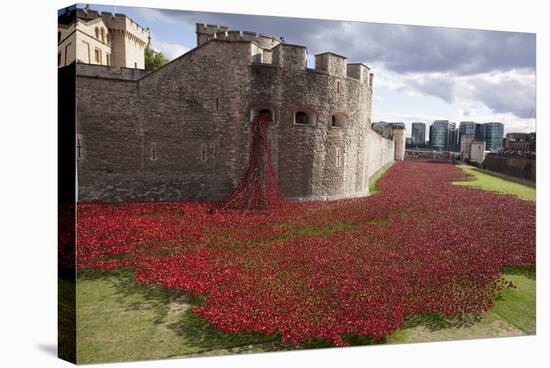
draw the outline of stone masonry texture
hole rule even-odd
[[[269,139],[274,170],[284,194],[288,199],[303,200],[351,198],[368,195],[369,179],[394,160],[403,158],[404,132],[395,132],[394,136],[386,138],[373,131],[370,126],[373,87],[371,70],[362,64],[346,64],[346,58],[332,53],[321,54],[315,58],[321,64],[314,69],[306,68],[307,49],[303,46],[270,41],[275,46],[268,48],[270,37],[257,35],[259,42],[255,42],[254,33],[226,33],[223,39],[205,35],[204,25],[199,36],[201,44],[158,70],[148,73],[107,67],[78,64],[76,69],[78,186],[80,201],[221,200],[236,187],[247,163],[250,140],[250,120],[260,111],[266,109],[272,113]],[[300,124],[295,118],[297,112],[307,113],[308,124]],[[222,28],[212,26],[219,35]]]

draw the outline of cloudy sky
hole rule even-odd
[[[125,13],[141,25],[151,29],[153,47],[172,59],[196,46],[195,22],[230,26],[231,29],[254,31],[284,37],[285,42],[307,46],[308,52],[308,67],[314,67],[313,56],[318,53],[330,51],[347,56],[349,62],[362,62],[370,66],[375,74],[374,84],[373,121],[404,121],[407,125],[410,136],[410,122],[417,121],[430,123],[437,119],[482,122],[499,121],[504,123],[505,132],[520,131],[534,131],[536,114],[535,97],[536,42],[534,34],[524,33],[370,23],[243,15],[129,7],[93,6],[97,10]]]

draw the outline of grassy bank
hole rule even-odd
[[[132,271],[123,270],[110,272],[92,273],[81,275],[77,284],[78,315],[77,320],[77,358],[79,363],[90,363],[165,358],[182,356],[227,354],[257,352],[278,351],[299,348],[283,345],[277,335],[263,335],[251,333],[229,334],[218,331],[190,311],[194,306],[199,305],[201,301],[174,290],[134,284]],[[436,314],[414,316],[408,320],[406,327],[389,336],[383,341],[374,342],[367,338],[354,336],[348,339],[354,346],[375,343],[409,343],[535,334],[535,281],[534,276],[514,273],[504,275],[506,279],[513,282],[516,288],[503,290],[496,299],[494,308],[486,313],[449,318]],[[314,341],[303,347],[325,347],[330,345],[325,342]]]
[[[376,185],[378,180],[386,173],[388,169],[392,166],[393,162],[382,168],[370,181],[369,184],[369,194],[375,194],[379,192],[380,192],[380,189]]]
[[[235,353],[280,350],[285,348],[280,342],[278,336],[268,336],[251,333],[229,334],[221,332],[213,328],[203,319],[192,313],[191,309],[200,304],[201,300],[193,298],[178,291],[154,286],[136,285],[132,272],[128,270],[118,270],[110,272],[89,272],[80,274],[77,285],[77,360],[79,364],[167,358],[200,354],[230,354]]]
[[[462,165],[458,166],[467,174],[471,175],[469,179],[462,181],[453,182],[453,184],[458,185],[469,186],[485,190],[496,192],[503,194],[509,194],[514,195],[524,200],[535,201],[536,197],[536,190],[528,186],[519,183],[486,173],[474,167]]]

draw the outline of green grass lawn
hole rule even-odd
[[[79,273],[77,284],[77,358],[78,364],[166,358],[199,354],[216,355],[237,353],[282,350],[292,348],[282,345],[278,336],[269,336],[252,333],[228,334],[214,329],[204,320],[192,313],[191,308],[202,302],[178,291],[154,286],[139,285],[134,282],[133,273],[127,269],[109,272],[93,272]]]
[[[392,166],[393,162],[392,162],[385,167],[381,170],[370,180],[369,185],[369,194],[375,194],[379,192],[380,192],[380,190],[376,185],[377,181],[385,174],[388,169]]]
[[[504,278],[513,282],[516,288],[502,290],[495,300],[495,306],[488,312],[476,315],[461,316],[456,318],[446,318],[438,314],[415,316],[408,321],[406,327],[385,339],[387,343],[411,343],[483,338],[528,335],[535,334],[536,330],[536,284],[535,279],[523,275],[505,274]]]
[[[178,291],[152,286],[135,285],[132,272],[127,269],[109,272],[89,272],[79,275],[77,286],[77,360],[80,364],[101,362],[152,359],[199,355],[212,355],[289,350],[299,348],[283,345],[277,335],[268,336],[252,333],[228,334],[212,328],[208,323],[192,313],[191,308],[202,302]],[[375,343],[406,343],[523,335],[535,333],[535,280],[533,274],[505,274],[506,279],[512,281],[518,288],[502,290],[496,299],[494,308],[484,314],[447,318],[438,314],[415,316],[409,319],[405,328],[388,337],[383,341],[373,341],[365,337],[353,336],[346,339],[354,345],[363,345]],[[312,348],[331,346],[322,341],[312,341],[302,348]]]
[[[492,191],[504,194],[511,194],[528,201],[535,201],[536,197],[536,190],[528,186],[483,172],[474,167],[462,165],[458,165],[461,169],[472,176],[470,179],[462,181],[453,182],[453,184],[459,185],[470,186],[484,190]]]

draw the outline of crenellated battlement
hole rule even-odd
[[[253,42],[251,52],[252,58],[252,62],[256,64],[270,64],[288,69],[301,70],[305,70],[307,63],[307,50],[305,46],[297,45],[286,43],[279,38],[261,33],[229,29],[229,27],[209,24],[196,23],[197,47],[202,45],[212,40],[228,41],[233,42]],[[338,78],[352,78],[372,88],[372,81],[373,75],[370,69],[367,65],[360,63],[347,63],[347,57],[331,52],[326,52],[315,55],[315,71],[334,76]]]
[[[256,32],[236,30],[231,30],[226,26],[221,26],[217,25],[196,23],[197,47],[213,39],[233,41],[247,41],[254,42],[261,47],[265,49],[271,49],[279,44],[283,42],[280,38]]]
[[[370,87],[372,87],[372,82],[373,74],[368,66],[362,63],[347,63],[347,77],[356,79],[363,83],[367,84]]]
[[[315,70],[335,76],[339,78],[344,78],[346,77],[355,79],[372,87],[372,74],[369,67],[362,63],[347,63],[347,57],[331,52],[325,52],[320,54],[315,55]]]
[[[318,70],[323,71],[331,75],[343,78],[347,75],[346,57],[341,55],[336,54],[331,52],[326,52],[319,54],[315,55],[315,69]]]
[[[212,34],[217,32],[218,31],[225,31],[229,29],[229,27],[225,26],[219,26],[217,25],[196,23],[196,32],[199,33]]]
[[[307,50],[304,46],[287,44],[278,44],[272,51],[272,64],[288,69],[302,70],[306,70],[307,56]]]

